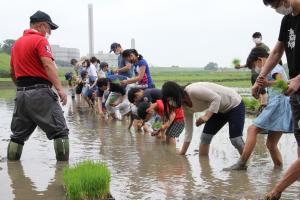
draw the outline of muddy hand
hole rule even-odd
[[[60,102],[61,102],[63,106],[67,104],[67,96],[63,90],[59,90],[57,91],[60,98]]]
[[[285,95],[290,96],[292,95],[299,90],[300,86],[300,80],[298,79],[300,79],[298,76],[294,78],[289,80],[288,83],[288,87],[289,85],[287,92],[286,90]]]
[[[202,119],[202,117],[201,117],[199,118],[198,118],[196,122],[196,126],[198,127],[206,122]]]

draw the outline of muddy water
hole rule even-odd
[[[175,146],[168,146],[148,135],[127,131],[127,121],[121,122],[110,121],[104,122],[98,119],[94,113],[90,113],[86,107],[78,107],[77,103],[69,99],[69,103],[63,109],[70,131],[70,141],[71,145],[70,164],[87,159],[99,160],[107,163],[112,173],[111,192],[116,199],[259,199],[273,186],[287,168],[296,158],[296,144],[293,135],[283,135],[279,145],[283,156],[284,164],[283,170],[274,170],[270,157],[264,144],[266,140],[262,134],[259,138],[255,153],[252,158],[247,172],[225,172],[221,169],[228,166],[237,161],[238,155],[228,139],[228,127],[224,127],[222,131],[215,137],[212,144],[209,158],[199,158],[197,151],[202,127],[195,129],[193,141],[187,156],[175,156]],[[44,133],[38,128],[24,146],[21,162],[6,162],[6,149],[10,132],[10,123],[13,106],[13,98],[9,95],[0,99],[0,200],[8,200],[12,199],[21,200],[61,200],[65,199],[62,183],[62,169],[67,164],[56,163],[52,140],[48,141]],[[282,199],[299,199],[300,184],[296,183],[287,189]],[[247,119],[245,128],[251,123],[251,119]],[[183,140],[180,136],[178,147]]]

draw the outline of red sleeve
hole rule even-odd
[[[157,107],[157,111],[156,109],[157,114],[161,116],[161,118],[164,114],[164,106],[162,100],[158,100],[156,101]]]
[[[37,46],[37,50],[39,57],[47,57],[52,59],[53,61],[54,59],[52,55],[51,47],[47,39],[45,38],[44,38],[40,40]]]

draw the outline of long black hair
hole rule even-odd
[[[136,49],[127,49],[123,51],[122,56],[124,58],[126,58],[130,56],[130,54],[134,54],[137,58],[138,56],[138,60],[142,60],[143,58],[144,57],[140,54],[138,52]]]
[[[176,83],[177,82],[170,81],[168,81],[164,83],[161,90],[162,92],[162,99],[164,106],[164,115],[166,118],[168,120],[170,116],[170,113],[176,109],[177,108],[181,107],[183,103],[183,99],[185,95],[184,88]],[[171,99],[175,102],[176,106],[176,108],[170,105],[169,106],[168,100]]]

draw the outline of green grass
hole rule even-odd
[[[90,161],[84,161],[79,163],[72,167],[65,168],[63,177],[68,199],[71,200],[77,200],[98,199],[105,199],[109,195],[110,191],[110,180],[111,176],[109,171],[106,165],[102,163]]]
[[[15,89],[12,89],[0,88],[1,92],[0,93],[0,99],[10,99],[15,97],[16,93]]]
[[[160,88],[164,82],[171,80],[176,82],[182,85],[189,83],[201,81],[204,82],[213,82],[222,85],[230,87],[251,87],[250,80],[250,71],[236,71],[232,70],[214,71],[205,71],[199,68],[185,68],[163,67],[153,67],[150,68],[153,79],[157,87]],[[9,76],[9,64],[10,56],[4,53],[0,53],[0,78],[0,83],[6,82],[10,82]],[[72,67],[58,67],[58,74],[61,81],[65,83],[65,78],[64,76],[66,72],[73,71]]]
[[[234,70],[228,71],[206,71],[202,69],[196,68],[151,68],[151,74],[156,86],[156,87],[160,88],[164,82],[171,80],[176,82],[181,85],[185,85],[189,83],[197,82],[201,81],[202,82],[213,82],[222,85],[230,87],[242,87],[244,88],[251,87],[250,78],[250,71],[232,71]]]
[[[9,77],[10,69],[10,56],[8,54],[4,53],[0,53],[0,77]]]

